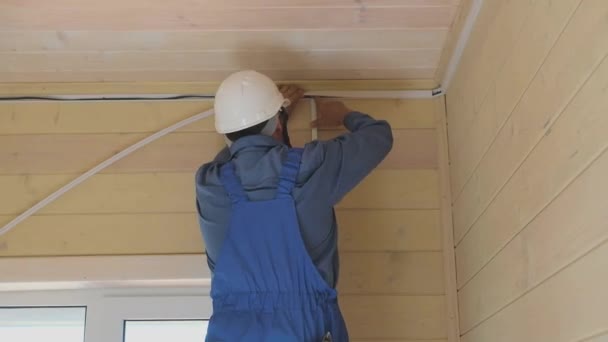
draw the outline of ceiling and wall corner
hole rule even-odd
[[[26,0],[4,0],[0,5],[0,95],[158,94],[213,93],[218,81],[230,72],[244,68],[258,69],[281,81],[298,80],[315,94],[351,97],[379,97],[385,100],[350,100],[354,107],[389,120],[395,129],[396,149],[364,185],[338,207],[339,218],[344,224],[341,245],[345,246],[343,291],[347,311],[354,322],[369,324],[370,329],[357,328],[354,335],[362,338],[458,340],[458,314],[454,306],[446,312],[445,301],[455,304],[455,296],[445,288],[444,271],[453,261],[441,259],[441,234],[452,233],[449,219],[439,218],[445,207],[441,199],[446,184],[439,190],[438,173],[446,173],[446,158],[437,158],[443,145],[438,147],[436,114],[443,99],[411,99],[445,94],[440,81],[456,69],[459,54],[464,46],[479,0],[230,0],[226,1],[180,0],[167,3],[154,0],[108,1],[57,0],[50,4]],[[200,253],[200,245],[184,194],[190,189],[192,160],[174,149],[204,149],[207,155],[221,144],[209,127],[209,120],[202,121],[170,134],[161,142],[135,153],[130,160],[102,172],[60,202],[29,218],[0,249],[0,255],[33,256],[88,259],[87,255]],[[30,205],[98,161],[164,126],[211,106],[185,102],[156,104],[153,111],[146,101],[125,104],[99,102],[95,104],[8,103],[0,117],[11,121],[4,129],[5,149],[0,154],[10,161],[0,174],[9,193],[22,194]],[[58,164],[54,157],[30,158],[41,152],[27,145],[46,142],[72,157],[70,162]],[[87,224],[128,229],[132,242],[120,244],[109,232],[98,232]],[[31,231],[43,226],[51,244],[32,248]],[[9,222],[26,205],[10,205],[5,200],[0,223]],[[371,303],[389,316],[369,323],[365,312]],[[303,143],[311,138],[304,114],[297,133]],[[371,221],[381,222],[382,234],[366,234]],[[89,198],[95,193],[95,207],[73,198]],[[320,138],[329,138],[340,132],[320,132]],[[166,202],[161,194],[173,193],[174,201]],[[145,225],[148,238],[136,240]],[[167,233],[177,223],[182,234]],[[48,126],[39,125],[40,118],[52,120]],[[86,121],[72,112],[86,113]],[[119,190],[131,195],[115,197]],[[117,122],[126,127],[116,129]]]

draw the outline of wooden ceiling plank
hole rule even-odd
[[[267,30],[304,29],[327,30],[331,29],[426,28],[449,28],[457,7],[452,6],[436,7],[370,8],[306,8],[290,9],[280,8],[258,9],[198,9],[182,8],[169,11],[161,8],[121,9],[106,7],[97,9],[82,7],[41,7],[37,6],[9,8],[4,6],[0,8],[0,31],[17,30],[113,30],[117,31],[132,30]]]

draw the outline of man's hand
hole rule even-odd
[[[317,110],[317,120],[313,121],[311,124],[312,127],[321,129],[326,128],[326,129],[335,128],[342,126],[344,122],[345,118],[352,110],[345,106],[342,102],[334,100],[327,100],[315,99]]]
[[[287,99],[290,101],[290,105],[285,108],[289,116],[293,111],[293,110],[298,103],[304,95],[304,90],[295,85],[282,85],[279,89],[285,99]]]

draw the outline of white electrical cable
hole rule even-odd
[[[204,112],[200,113],[176,123],[149,136],[120,152],[109,158],[86,172],[59,189],[18,216],[0,229],[0,236],[4,235],[20,223],[58,198],[75,187],[109,166],[127,156],[133,152],[154,141],[176,130],[195,122],[213,115],[214,111],[211,109]]]
[[[434,90],[377,91],[321,91],[307,92],[306,96],[311,97],[311,118],[316,121],[317,115],[314,97],[358,98],[377,99],[399,99],[430,98],[446,94],[460,61],[482,6],[484,0],[474,0],[459,37],[457,44],[448,64],[444,78],[440,87]],[[149,136],[106,160],[78,177],[21,214],[0,229],[0,236],[4,235],[20,223],[70,190],[112,164],[144,146],[180,128],[207,117],[213,115],[213,110],[207,110],[177,123]],[[126,95],[109,94],[105,95],[65,95],[45,96],[57,100],[97,100],[102,101],[106,100],[130,98],[157,100],[178,100],[183,101],[189,99],[170,99],[170,97],[199,97],[199,102],[201,97],[211,98],[211,96],[196,94],[191,95],[173,94],[142,94]],[[318,130],[313,127],[312,132],[313,141],[318,138]],[[43,97],[29,101],[44,101]]]
[[[483,0],[473,0],[471,7],[459,36],[456,46],[451,56],[441,84],[437,90],[439,93],[446,94],[462,58],[464,51],[483,5]]]
[[[178,129],[214,114],[212,109],[183,120],[151,135],[120,152],[109,158],[86,172],[51,194],[9,222],[0,229],[0,236],[6,234],[16,226],[64,194],[106,168],[146,145]],[[430,98],[434,96],[432,90],[406,90],[404,91],[315,91],[305,93],[306,97],[311,97],[311,116],[314,121],[317,117],[316,106],[314,97],[356,98],[381,99]],[[59,100],[97,100],[102,101],[123,98],[153,99],[170,101],[177,100],[183,101],[189,99],[166,99],[167,97],[184,96],[177,94],[138,94],[128,95],[106,94],[104,95],[62,95],[44,96],[50,99]],[[313,127],[312,132],[313,141],[318,139],[318,130]],[[192,94],[187,96],[212,97],[207,95]],[[43,97],[29,101],[44,101]],[[14,101],[24,101],[22,100],[10,100]]]
[[[120,100],[127,101],[156,100],[161,100],[172,101],[176,100],[183,101],[200,101],[206,99],[213,100],[214,95],[210,94],[100,94],[90,95],[82,94],[80,95],[56,95],[34,96],[13,96],[6,98],[0,96],[0,100],[7,101],[45,101],[49,100],[92,101]],[[366,99],[401,99],[430,98],[434,96],[432,90],[371,90],[373,91],[358,90],[340,91],[331,90],[327,91],[308,91],[304,96],[309,97],[349,98]]]
[[[307,92],[306,96],[345,98],[372,99],[404,99],[427,98],[431,98],[434,96],[432,90],[402,90],[388,91],[384,90],[380,91],[368,91],[359,90],[355,91],[321,91]]]
[[[310,105],[311,118],[311,122],[312,122],[316,121],[318,117],[317,114],[316,102],[315,102],[314,98],[311,98]],[[313,141],[318,139],[318,128],[314,127],[312,129],[312,139]]]

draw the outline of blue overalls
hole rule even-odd
[[[275,199],[263,201],[250,201],[235,173],[235,168],[232,162],[223,165],[220,170],[221,180],[232,202],[232,209],[230,227],[218,258],[212,282],[213,315],[209,325],[206,342],[227,341],[321,342],[331,335],[331,341],[349,341],[345,324],[338,306],[336,290],[328,286],[318,273],[305,247],[301,237],[295,205],[292,195],[300,165],[302,149],[290,149],[281,172]]]

